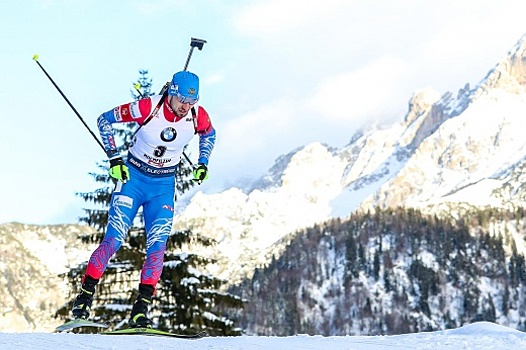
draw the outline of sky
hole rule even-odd
[[[421,89],[431,87],[440,93],[455,92],[467,83],[474,87],[508,52],[526,32],[524,17],[526,2],[518,0],[489,1],[461,0],[326,0],[322,3],[310,0],[213,0],[193,1],[181,0],[121,1],[85,0],[3,0],[0,5],[0,72],[5,81],[0,88],[0,147],[3,165],[0,174],[0,223],[15,221],[30,224],[76,223],[87,206],[75,193],[93,191],[99,187],[90,176],[105,155],[85,127],[32,59],[35,55],[77,110],[90,129],[96,133],[96,119],[103,112],[132,99],[131,90],[142,68],[148,70],[155,92],[185,65],[191,37],[207,40],[202,50],[194,50],[189,66],[201,79],[200,104],[208,110],[217,133],[217,142],[210,161],[210,178],[198,189],[208,194],[255,180],[264,174],[279,156],[317,140],[337,148],[347,145],[356,129],[372,123],[392,123],[403,121],[411,95]],[[196,137],[189,151],[191,159],[197,159]]]
[[[302,350],[324,349],[339,350],[364,350],[427,349],[453,350],[464,349],[493,350],[526,349],[526,334],[515,330],[487,322],[479,322],[456,329],[433,332],[391,336],[333,336],[329,337],[300,335],[288,337],[262,337],[252,336],[230,337],[209,337],[197,340],[187,340],[135,335],[130,336],[114,335],[82,335],[70,333],[55,334],[47,333],[0,333],[0,348],[13,350],[20,349],[46,350],[51,349],[60,350],[79,349],[118,349],[137,350],[147,348],[151,350],[173,348],[178,345],[188,350],[200,349],[219,350],[235,349],[246,350],[272,350],[279,349]]]

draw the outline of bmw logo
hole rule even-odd
[[[176,139],[177,135],[177,134],[176,130],[172,127],[167,127],[169,128],[166,128],[162,131],[160,136],[162,140],[166,142],[170,142]]]

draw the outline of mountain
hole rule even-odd
[[[362,207],[391,207],[401,204],[411,207],[435,206],[444,203],[467,203],[477,206],[511,207],[524,204],[524,192],[520,181],[526,153],[526,141],[522,133],[523,121],[526,114],[526,99],[524,83],[526,79],[526,66],[525,61],[526,39],[522,38],[517,45],[473,90],[461,89],[455,99],[448,93],[431,105],[421,107],[416,113],[411,108],[405,119],[405,127],[400,137],[401,141],[390,145],[394,149],[389,158],[379,164],[378,169],[384,170],[402,160],[403,164],[398,171],[387,173],[379,190],[362,202]],[[417,104],[418,94],[410,101],[410,106]],[[361,179],[351,178],[346,182],[351,184]]]
[[[352,214],[348,219],[334,219],[292,234],[282,253],[272,259],[263,267],[256,269],[252,277],[233,287],[231,291],[247,300],[244,309],[238,314],[239,324],[249,335],[290,336],[296,334],[324,335],[388,335],[434,331],[453,328],[479,321],[488,321],[526,331],[526,318],[523,312],[526,308],[526,263],[523,255],[515,250],[511,232],[519,233],[524,240],[526,211],[512,211],[490,209],[465,212],[461,220],[452,220],[422,213],[413,209],[399,208]]]
[[[217,246],[208,252],[222,261],[214,272],[234,282],[250,276],[255,267],[263,264],[284,249],[284,244],[277,242],[289,233],[335,217],[345,217],[357,210],[363,211],[400,206],[416,208],[432,213],[440,212],[458,216],[465,209],[491,206],[510,209],[525,205],[526,194],[525,189],[526,141],[523,130],[523,120],[526,115],[526,34],[507,55],[473,89],[467,84],[454,95],[451,91],[442,95],[429,88],[418,91],[410,98],[407,112],[402,122],[387,126],[375,125],[355,133],[345,147],[337,149],[318,143],[307,145],[278,158],[268,173],[248,188],[231,188],[216,194],[197,193],[175,219],[176,228],[188,228],[217,240]],[[517,250],[524,251],[524,242],[517,236]]]
[[[417,91],[409,98],[408,109],[402,121],[391,125],[372,125],[350,136],[350,142],[340,149],[316,142],[300,147],[278,158],[266,174],[249,186],[241,188],[229,188],[220,193],[210,194],[197,193],[174,219],[174,228],[192,231],[214,239],[218,244],[208,248],[190,247],[201,255],[209,255],[219,262],[208,271],[214,275],[227,279],[231,285],[247,283],[264,277],[258,284],[279,286],[277,276],[283,279],[293,276],[266,274],[264,269],[290,265],[294,260],[289,252],[306,231],[320,230],[329,236],[333,233],[322,228],[331,220],[346,220],[381,209],[387,211],[400,206],[417,209],[423,213],[455,221],[483,210],[501,210],[511,213],[520,211],[525,203],[526,138],[522,134],[522,119],[526,114],[526,36],[473,88],[466,84],[455,94],[448,92],[442,95],[430,88]],[[88,259],[93,247],[79,246],[76,237],[92,230],[79,225],[53,226],[34,226],[12,223],[0,225],[1,249],[0,310],[2,314],[1,329],[7,331],[52,329],[49,321],[57,307],[62,305],[67,294],[65,281],[56,275],[66,272],[67,265],[76,265]],[[502,247],[497,242],[487,253],[503,250],[505,264],[524,260],[525,244],[524,219],[510,216],[509,222],[502,220],[470,233],[484,235],[502,234]],[[341,264],[327,264],[322,268],[313,269],[314,281],[336,278]],[[326,247],[326,242],[322,239],[310,241],[304,247],[328,256],[334,253]],[[373,272],[378,237],[361,245],[372,249],[368,256]],[[503,294],[494,293],[490,299],[481,293],[480,303],[502,303]],[[421,254],[430,261],[437,250],[430,245]],[[257,310],[262,310],[266,296],[255,293]],[[400,273],[400,278],[408,277],[412,266],[409,262]],[[307,300],[318,307],[325,303],[321,297]],[[515,327],[525,320],[517,317],[506,322]],[[476,271],[470,278],[479,276],[485,284],[489,277]],[[477,256],[469,255],[481,265],[489,262]],[[400,255],[399,259],[414,261],[416,256]],[[503,283],[493,286],[493,290],[506,289]],[[441,269],[433,263],[424,268]],[[478,291],[487,291],[478,284],[474,285]],[[421,324],[440,325],[437,318],[433,322]],[[471,249],[476,249],[479,241],[475,240]],[[269,331],[256,325],[253,329]],[[417,266],[418,271],[430,271]],[[284,308],[283,315],[292,311]],[[416,298],[420,294],[406,294]]]
[[[23,331],[52,331],[53,315],[59,306],[64,304],[68,286],[65,280],[58,275],[67,273],[69,266],[78,264],[88,259],[93,247],[79,245],[77,237],[93,232],[91,228],[75,225],[60,225],[48,226],[28,225],[17,223],[0,224],[0,269],[2,273],[0,280],[0,330],[14,332]]]
[[[219,244],[207,252],[220,260],[220,264],[215,272],[232,282],[237,281],[253,271],[254,266],[266,262],[270,253],[265,250],[285,235],[301,227],[305,227],[327,219],[330,215],[331,209],[329,203],[341,190],[340,176],[346,164],[327,147],[316,143],[281,157],[267,175],[260,182],[261,186],[246,193],[240,188],[232,188],[215,195],[196,194],[183,212],[175,218],[175,229],[182,229],[191,227],[193,231],[201,233],[216,240]]]

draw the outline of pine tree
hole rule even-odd
[[[373,276],[376,282],[378,280],[380,276],[380,267],[381,269],[380,262],[380,258],[381,250],[379,249],[380,250],[376,250],[373,257]]]
[[[229,316],[243,306],[242,300],[236,296],[219,290],[226,282],[207,274],[201,273],[198,269],[216,261],[193,254],[184,254],[181,249],[190,244],[209,245],[215,242],[200,236],[192,235],[190,231],[173,232],[168,239],[163,270],[152,305],[153,320],[157,328],[187,333],[205,331],[212,335],[240,335],[241,331],[234,326],[234,322]],[[97,288],[91,314],[93,320],[109,323],[117,328],[123,327],[138,293],[137,289],[145,253],[145,231],[142,213],[139,212],[128,234],[127,240],[111,260]],[[86,215],[79,221],[97,229],[95,234],[80,238],[84,243],[99,243],[104,235],[108,217],[108,208],[111,198],[113,184],[108,174],[108,161],[97,164],[99,173],[89,173],[102,187],[92,192],[77,194],[87,202],[98,207],[84,210]],[[59,309],[56,314],[64,319],[69,319],[72,303],[80,288],[80,279],[86,268],[86,262],[69,270],[67,276],[73,288],[70,292],[70,302]],[[181,195],[196,184],[191,178],[192,166],[181,162],[177,176],[176,193]],[[134,99],[150,96],[152,83],[147,70],[139,70],[140,76],[131,92]],[[121,140],[119,151],[124,156],[132,139],[134,130],[137,126],[132,123],[127,123],[115,128],[116,137]]]

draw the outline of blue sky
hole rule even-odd
[[[91,191],[98,188],[89,175],[104,155],[77,117],[32,60],[34,53],[95,133],[95,121],[99,114],[131,99],[130,90],[140,68],[149,70],[156,92],[178,70],[182,69],[187,56],[191,36],[208,40],[202,51],[194,50],[189,69],[201,77],[201,103],[209,112],[218,133],[218,141],[210,162],[211,176],[200,189],[208,193],[262,176],[280,155],[311,142],[320,141],[335,147],[345,146],[359,126],[377,121],[394,122],[403,120],[410,97],[417,90],[430,86],[442,93],[455,92],[467,83],[477,84],[526,32],[526,2],[515,0],[490,1],[378,0],[268,0],[220,1],[153,0],[145,1],[3,0],[0,4],[0,72],[3,79],[0,96],[2,170],[0,174],[0,223],[14,221],[33,224],[76,223],[85,204],[75,193]]]

